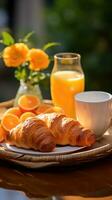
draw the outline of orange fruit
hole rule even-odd
[[[9,132],[12,128],[16,127],[19,123],[19,118],[17,116],[10,113],[11,114],[5,114],[2,119],[1,122],[1,124],[4,129],[4,130]]]
[[[4,130],[1,124],[0,125],[0,141],[1,143],[4,139],[5,140],[7,133],[8,132]]]
[[[36,115],[34,113],[30,112],[26,112],[22,114],[20,118],[20,122],[22,122],[31,117],[34,117]]]
[[[9,108],[5,113],[6,114],[12,114],[18,116],[16,117],[20,117],[22,113],[19,107],[11,107],[13,108]]]
[[[40,102],[39,98],[37,96],[31,95],[23,95],[19,98],[18,103],[19,107],[21,108],[23,112],[26,111],[31,111],[35,109],[39,106]]]
[[[37,115],[43,113],[48,109],[52,107],[52,106],[48,104],[43,103],[41,104],[40,105],[36,110],[35,112]]]

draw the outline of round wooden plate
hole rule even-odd
[[[66,154],[56,155],[32,155],[21,153],[14,152],[10,150],[6,147],[1,145],[0,150],[0,159],[7,160],[13,163],[24,166],[30,168],[41,168],[49,166],[55,166],[70,165],[74,165],[82,163],[90,162],[104,157],[112,153],[112,128],[109,128],[107,132],[104,135],[101,140],[96,142],[91,148],[85,148],[78,152],[71,152]],[[7,102],[0,104],[1,116],[5,110],[9,107],[11,107],[13,103],[13,101],[9,101],[10,105],[11,106],[9,106],[8,102]],[[52,103],[49,101],[44,101],[47,103]]]

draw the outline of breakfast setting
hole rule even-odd
[[[47,49],[60,44],[56,43],[51,43],[47,44],[41,49],[36,49],[38,48],[28,46],[24,41],[30,37],[28,34],[21,42],[16,41],[8,32],[2,32],[2,42],[5,46],[2,50],[1,59],[5,67],[14,69],[15,76],[20,82],[20,86],[13,99],[0,103],[0,159],[5,160],[17,165],[29,168],[44,168],[50,166],[71,166],[96,160],[107,156],[112,153],[112,127],[111,129],[112,121],[112,96],[110,93],[103,91],[89,91],[85,90],[86,86],[86,75],[84,74],[81,62],[81,55],[73,52],[66,52],[56,53],[53,58],[54,63],[52,69],[52,71],[49,76],[50,80],[50,89],[51,99],[44,99],[42,96],[41,90],[39,86],[39,82],[46,78],[47,74],[43,72],[48,68],[51,61],[49,56],[47,53]]]
[[[0,0],[0,200],[112,200],[112,1],[94,0],[31,0]]]

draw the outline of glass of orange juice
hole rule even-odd
[[[59,53],[54,56],[54,66],[51,75],[51,95],[53,102],[54,105],[63,108],[64,112],[65,112],[66,116],[74,118],[76,117],[75,112],[75,108],[74,95],[80,92],[84,91],[84,87],[85,83],[84,78],[84,74],[82,69],[80,60],[81,58],[80,54],[72,53]]]

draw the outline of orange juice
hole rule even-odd
[[[66,115],[69,117],[75,118],[75,110],[74,95],[78,93],[83,91],[84,89],[84,75],[78,72],[74,71],[59,71],[52,73],[51,78],[51,94],[54,105],[62,107],[64,110]]]

